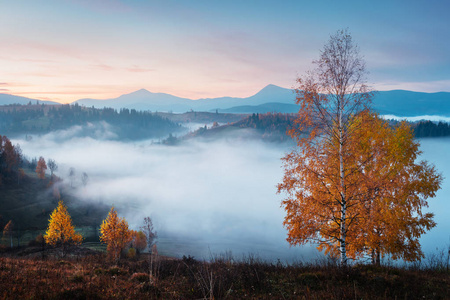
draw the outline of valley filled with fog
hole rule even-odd
[[[114,205],[121,216],[125,217],[133,229],[139,229],[145,216],[151,216],[159,235],[158,246],[160,253],[177,256],[190,255],[202,260],[229,251],[237,258],[251,254],[268,260],[294,261],[314,259],[322,257],[312,246],[290,247],[286,240],[286,231],[282,224],[285,214],[280,205],[283,195],[276,195],[276,185],[281,181],[283,174],[281,158],[293,148],[291,143],[267,143],[253,139],[230,136],[211,141],[196,139],[185,141],[176,146],[157,145],[153,141],[125,142],[107,139],[110,135],[106,129],[95,138],[79,136],[73,133],[80,129],[72,128],[29,139],[17,139],[13,142],[20,144],[25,156],[41,156],[54,159],[60,165],[56,175],[67,181],[70,167],[75,168],[77,180],[73,192],[84,201]],[[449,231],[450,223],[447,216],[450,206],[448,199],[450,185],[446,178],[436,198],[429,200],[429,210],[436,214],[435,220],[439,225],[422,237],[423,249],[426,254],[446,248],[450,243]],[[423,152],[422,157],[435,165],[445,178],[450,177],[450,160],[446,154],[450,148],[450,139],[422,139],[421,143]],[[89,181],[85,187],[81,182],[82,172],[88,173]],[[242,136],[249,137],[249,131]]]

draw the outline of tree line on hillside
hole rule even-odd
[[[441,121],[437,123],[430,121],[423,121],[416,123],[412,124],[412,128],[414,129],[415,136],[419,138],[426,137],[441,137],[450,136],[450,126],[448,123],[442,122]]]
[[[113,126],[113,132],[117,135],[119,139],[137,139],[157,137],[161,137],[180,130],[180,125],[156,114],[123,108],[118,111],[111,108],[106,108],[100,109],[83,107],[77,104],[73,105],[42,105],[11,105],[3,107],[0,111],[0,130],[6,134],[10,135],[17,134],[42,134],[57,130],[65,129],[75,125],[85,125],[103,121]]]
[[[23,164],[23,157],[21,149],[19,145],[14,146],[8,138],[8,137],[0,135],[0,187],[5,183],[10,183],[15,182],[20,183],[20,179],[24,177],[24,173],[22,168]]]
[[[267,138],[274,137],[284,140],[283,136],[286,136],[286,132],[290,130],[295,124],[295,114],[273,113],[267,113],[261,114],[257,113],[252,115],[240,121],[235,123],[235,125],[244,128],[253,128],[258,131],[262,132],[263,138]]]
[[[7,136],[0,136],[0,229],[8,224],[6,232],[12,232],[10,239],[13,233],[19,247],[23,238],[27,233],[42,229],[47,220],[46,212],[54,203],[63,198],[70,203],[78,202],[71,192],[75,188],[87,186],[89,179],[87,172],[78,172],[72,167],[67,170],[67,183],[63,182],[55,173],[58,169],[58,163],[52,158],[45,159],[41,156],[30,159],[23,155],[19,145],[13,145]],[[91,203],[83,202],[76,205],[75,215],[87,231],[90,239],[96,240],[95,230],[100,223],[101,217],[106,211],[107,207],[101,203]],[[37,212],[30,215],[29,207],[34,207]]]
[[[266,113],[262,114],[254,113],[239,121],[221,126],[216,121],[209,129],[206,125],[190,133],[188,136],[212,136],[216,134],[219,134],[228,127],[249,128],[255,129],[261,136],[262,140],[277,141],[284,141],[290,139],[289,131],[296,127],[295,119],[297,118],[297,114],[276,113]],[[408,123],[413,130],[414,136],[418,138],[429,137],[441,137],[450,136],[450,125],[444,122],[420,121],[422,122]],[[172,135],[162,142],[171,145],[178,143],[178,138]],[[394,120],[389,120],[388,122],[391,128],[397,127],[402,123]],[[307,132],[309,128],[304,131]]]
[[[25,170],[28,169],[32,172],[36,172],[37,177],[44,180],[47,167],[51,173],[50,183],[54,181],[54,172],[59,168],[54,159],[48,159],[48,165],[43,157],[29,159],[23,155],[19,144],[13,145],[7,136],[0,136],[0,187],[7,185],[11,186],[15,184],[20,185],[21,180],[26,177]]]
[[[209,129],[206,125],[188,134],[187,137],[213,137],[221,134],[232,128],[244,129],[249,128],[254,129],[258,136],[264,141],[277,142],[282,142],[291,138],[286,133],[295,126],[295,114],[275,113],[268,113],[263,113],[265,114],[254,113],[239,121],[230,124],[226,124],[221,126],[215,121]],[[179,140],[175,137],[171,136],[162,142],[166,144],[176,144]]]
[[[274,113],[269,113],[261,114],[255,113],[250,116],[233,124],[233,126],[238,126],[244,128],[253,128],[263,132],[264,136],[280,136],[284,135],[289,136],[288,131],[295,127],[295,119],[297,118],[296,114]],[[414,136],[418,138],[427,137],[441,137],[450,136],[450,124],[445,122],[421,121],[419,122],[409,123],[414,132]],[[389,122],[392,129],[397,126],[402,122],[394,121]]]

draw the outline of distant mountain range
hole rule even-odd
[[[246,98],[237,98],[227,97],[193,100],[160,93],[152,93],[144,89],[112,99],[105,100],[83,99],[76,101],[79,105],[91,106],[102,108],[105,106],[119,109],[124,107],[139,110],[185,112],[190,110],[199,111],[216,111],[226,113],[260,113],[271,112],[294,113],[298,111],[299,107],[295,103],[295,94],[293,90],[273,85],[269,85],[254,95]],[[434,93],[427,93],[398,90],[391,91],[380,91],[375,93],[373,100],[373,109],[382,114],[390,114],[400,116],[435,115],[450,116],[450,93],[446,92]]]
[[[161,93],[153,93],[143,89],[111,99],[102,100],[92,99],[81,99],[74,102],[88,107],[93,106],[97,108],[110,107],[116,109],[126,108],[130,109],[178,113],[190,111],[216,111],[224,113],[258,113],[273,112],[292,113],[297,112],[299,107],[295,103],[295,94],[292,90],[273,85],[268,85],[253,96],[242,98],[225,97],[217,98],[210,98],[195,100],[177,97],[169,94]],[[428,93],[407,91],[403,90],[393,90],[391,91],[378,91],[373,98],[373,109],[382,114],[390,114],[400,116],[435,115],[450,116],[450,92]],[[0,94],[0,105],[16,103],[27,104],[31,100],[33,104],[38,100],[4,94]],[[40,103],[51,104],[57,104],[56,102],[46,101],[40,101]]]
[[[46,101],[29,98],[18,96],[7,94],[0,93],[0,105],[18,104],[25,105],[29,104],[31,101],[31,104],[37,104],[35,103],[44,104],[61,104],[56,102],[50,101]]]
[[[224,112],[228,110],[233,113],[244,112],[245,113],[254,112],[253,106],[264,105],[268,103],[287,104],[295,106],[294,101],[295,97],[291,90],[272,85],[268,85],[255,95],[245,98],[222,97],[220,98],[208,98],[196,100],[182,98],[167,94],[161,93],[153,93],[143,89],[137,91],[132,93],[123,95],[117,98],[104,100],[88,99],[81,99],[75,102],[80,105],[93,106],[97,108],[110,107],[117,109],[125,107],[130,109],[158,111],[170,111],[179,113],[192,110],[197,111],[215,111]],[[242,106],[250,106],[249,110],[243,111]],[[298,109],[294,109],[296,112]]]

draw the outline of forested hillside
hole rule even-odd
[[[202,127],[188,135],[190,137],[218,137],[240,129],[255,129],[256,136],[264,141],[278,142],[292,139],[287,135],[287,131],[293,127],[296,114],[274,113],[257,114],[248,115],[248,116],[236,122],[220,126],[216,123],[211,127]],[[419,138],[430,137],[443,137],[450,136],[450,124],[443,122],[421,121],[419,122],[411,122],[410,124],[414,131],[415,137]],[[391,127],[398,126],[400,122],[394,120],[390,120],[389,123]]]
[[[294,126],[295,114],[271,113],[266,113],[264,114],[252,114],[241,120],[234,123],[221,126],[219,126],[216,122],[211,128],[203,127],[189,134],[188,137],[203,137],[207,138],[220,137],[229,134],[236,133],[236,130],[243,129],[253,129],[251,136],[246,136],[249,138],[258,138],[265,141],[276,142],[282,142],[291,139],[287,136],[286,132]]]
[[[415,136],[419,138],[426,137],[441,137],[450,136],[450,125],[447,123],[441,122],[437,123],[430,121],[420,121],[422,122],[414,123],[412,127],[413,127],[415,134]]]
[[[112,131],[118,139],[128,139],[132,140],[148,138],[158,138],[180,130],[181,126],[161,116],[147,112],[142,112],[134,110],[124,109],[117,111],[111,108],[98,109],[82,107],[77,104],[73,105],[10,105],[0,107],[0,132],[9,136],[21,134],[44,134],[52,131],[65,129],[76,125],[87,126],[86,132],[83,134],[90,135],[89,129],[96,131],[96,124],[100,122],[105,122],[111,126],[107,128]]]
[[[74,218],[79,226],[94,228],[99,225],[107,210],[104,205],[97,203],[82,202],[72,195],[74,189],[70,186],[64,183],[56,176],[45,176],[45,169],[47,169],[44,158],[29,160],[23,156],[19,145],[13,145],[7,136],[0,136],[0,228],[3,228],[10,220],[14,225],[14,236],[18,243],[24,242],[23,237],[28,235],[35,237],[38,231],[44,230],[47,226],[49,213],[54,207],[58,200],[63,199],[68,203]]]

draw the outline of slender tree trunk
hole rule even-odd
[[[342,118],[343,118],[342,114],[343,108],[341,107],[343,103],[342,104],[342,99],[339,104],[339,157],[340,186],[341,190],[340,192],[341,200],[340,240],[340,264],[343,268],[347,265],[346,244],[346,215],[347,205],[346,200],[347,202],[345,191],[345,184],[344,161],[344,140],[343,125]]]
[[[19,235],[21,235],[20,231],[20,227],[18,227],[16,232],[17,242],[17,246],[19,249],[20,245],[20,240],[21,236]]]
[[[378,247],[376,250],[376,265],[379,266],[381,265],[381,257],[380,250]]]

